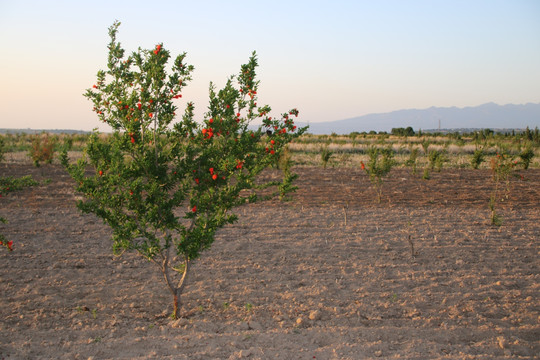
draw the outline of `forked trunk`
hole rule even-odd
[[[180,314],[181,306],[181,296],[183,292],[187,278],[188,273],[190,268],[190,260],[187,258],[185,258],[184,267],[184,271],[180,280],[179,281],[177,286],[174,285],[170,274],[171,268],[164,263],[162,270],[165,280],[173,296],[173,308],[172,319],[178,319]]]

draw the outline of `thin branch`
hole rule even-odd
[[[173,296],[176,296],[176,292],[177,288],[175,288],[172,282],[169,271],[169,264],[168,266],[169,260],[169,249],[167,249],[167,256],[165,256],[162,262],[161,266],[161,270],[164,276],[165,280],[166,283]]]
[[[184,268],[184,272],[181,279],[179,281],[177,289],[177,293],[178,295],[182,293],[185,286],[185,280],[186,282],[188,272],[190,267],[190,263],[191,263],[188,257],[186,255],[184,258],[184,262],[185,266]]]

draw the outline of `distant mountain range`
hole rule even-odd
[[[309,123],[308,132],[312,134],[348,134],[352,132],[386,131],[390,132],[392,128],[405,128],[411,126],[416,132],[420,129],[424,131],[443,129],[519,129],[540,127],[540,104],[530,103],[519,105],[510,104],[506,105],[500,105],[493,103],[487,103],[479,106],[462,108],[452,107],[433,107],[426,109],[414,109],[400,110],[387,113],[370,114],[353,118],[335,121],[313,123]],[[299,127],[307,124],[298,122]]]
[[[411,109],[401,110],[385,113],[370,114],[348,119],[324,122],[310,123],[296,122],[297,126],[309,125],[308,133],[315,134],[348,134],[352,132],[386,131],[390,132],[392,128],[405,128],[410,126],[416,131],[421,130],[425,132],[440,130],[445,132],[461,130],[465,131],[477,129],[508,130],[540,127],[540,103],[529,103],[521,105],[510,104],[506,105],[499,105],[491,102],[474,107],[431,107],[427,109]],[[84,131],[72,130],[46,130],[24,129],[0,129],[0,133],[16,133],[20,132],[31,133],[39,133],[43,131],[54,133],[88,133]]]

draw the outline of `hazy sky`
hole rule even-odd
[[[222,86],[229,75],[236,74],[255,49],[259,57],[259,104],[271,104],[275,115],[297,106],[301,112],[299,120],[313,122],[339,120],[367,114],[412,108],[476,106],[488,102],[521,104],[540,101],[540,0],[394,1],[294,1],[231,1],[135,1],[48,1],[0,0],[0,128],[91,129],[98,126],[105,130],[91,110],[93,104],[81,95],[94,84],[97,71],[106,68],[108,35],[106,30],[116,19],[122,21],[117,38],[129,53],[138,47],[151,48],[161,41],[174,55],[187,51],[187,62],[195,66],[194,78],[178,103],[182,112],[186,101],[194,101],[199,119],[206,110],[209,81]]]

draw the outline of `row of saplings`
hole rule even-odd
[[[489,205],[491,225],[502,225],[502,220],[500,216],[496,211],[496,207],[499,202],[508,199],[510,190],[510,181],[512,176],[519,176],[515,171],[520,167],[526,170],[529,166],[531,161],[534,156],[532,149],[528,148],[519,154],[520,160],[501,149],[490,160],[490,166],[494,185],[490,194]],[[395,152],[390,148],[386,148],[380,149],[376,147],[370,147],[368,150],[369,159],[367,164],[361,163],[361,167],[369,176],[369,178],[377,193],[377,200],[380,204],[382,197],[382,191],[383,179],[391,170],[395,163],[393,157]],[[424,147],[429,161],[424,170],[423,179],[430,179],[429,172],[435,170],[439,172],[444,161],[444,156],[442,152],[437,150],[428,151],[428,146]],[[478,169],[479,165],[485,160],[485,154],[481,149],[477,149],[472,156],[471,162],[473,169]],[[412,166],[413,175],[416,172],[417,148],[411,154],[407,164]]]

